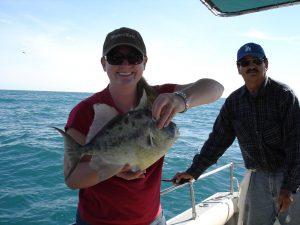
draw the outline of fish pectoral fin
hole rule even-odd
[[[150,130],[148,137],[148,146],[149,144],[152,148],[154,146],[153,137],[153,135],[151,131]]]
[[[120,172],[124,166],[125,165],[117,165],[110,164],[106,165],[103,165],[98,172],[100,180],[100,182],[101,182],[110,178],[114,176]]]
[[[101,159],[101,157],[96,157],[98,156],[94,155],[89,165],[95,170],[98,172],[98,175],[100,179],[100,183],[101,182],[110,178],[117,174],[121,171],[124,166],[125,165],[115,164],[109,163]]]

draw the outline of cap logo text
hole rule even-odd
[[[111,36],[111,39],[115,39],[120,37],[124,37],[136,39],[135,35],[128,33],[124,33],[120,34],[115,34]]]

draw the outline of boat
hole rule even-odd
[[[243,209],[247,185],[247,173],[240,185],[239,181],[234,176],[234,163],[230,163],[225,165],[217,168],[209,172],[203,174],[195,181],[188,182],[181,185],[168,188],[161,191],[161,196],[165,195],[178,189],[180,189],[188,185],[190,194],[191,208],[190,208],[168,220],[166,225],[242,225],[241,221],[242,217],[241,213],[240,213]],[[199,203],[195,203],[194,183],[202,180],[209,176],[213,175],[225,169],[230,169],[229,190],[224,190],[224,192],[217,192],[212,195]],[[280,225],[277,219],[273,225]]]

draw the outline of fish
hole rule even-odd
[[[64,140],[65,155],[68,157],[72,169],[70,170],[65,179],[69,177],[76,166],[84,155],[92,155],[90,166],[98,171],[100,182],[108,179],[119,173],[126,164],[130,165],[132,171],[145,170],[166,154],[179,137],[179,131],[175,123],[171,122],[165,127],[161,129],[157,128],[155,119],[153,119],[151,111],[148,109],[139,109],[137,110],[132,110],[125,114],[119,114],[112,119],[92,138],[90,142],[82,146],[75,141],[71,136],[59,128],[53,127],[55,129],[63,136]]]

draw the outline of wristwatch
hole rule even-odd
[[[180,91],[176,91],[175,93],[174,91],[174,94],[180,97],[181,97],[184,102],[185,106],[185,109],[181,112],[179,113],[183,113],[187,111],[189,107],[189,102],[188,104],[187,96],[184,92]]]

